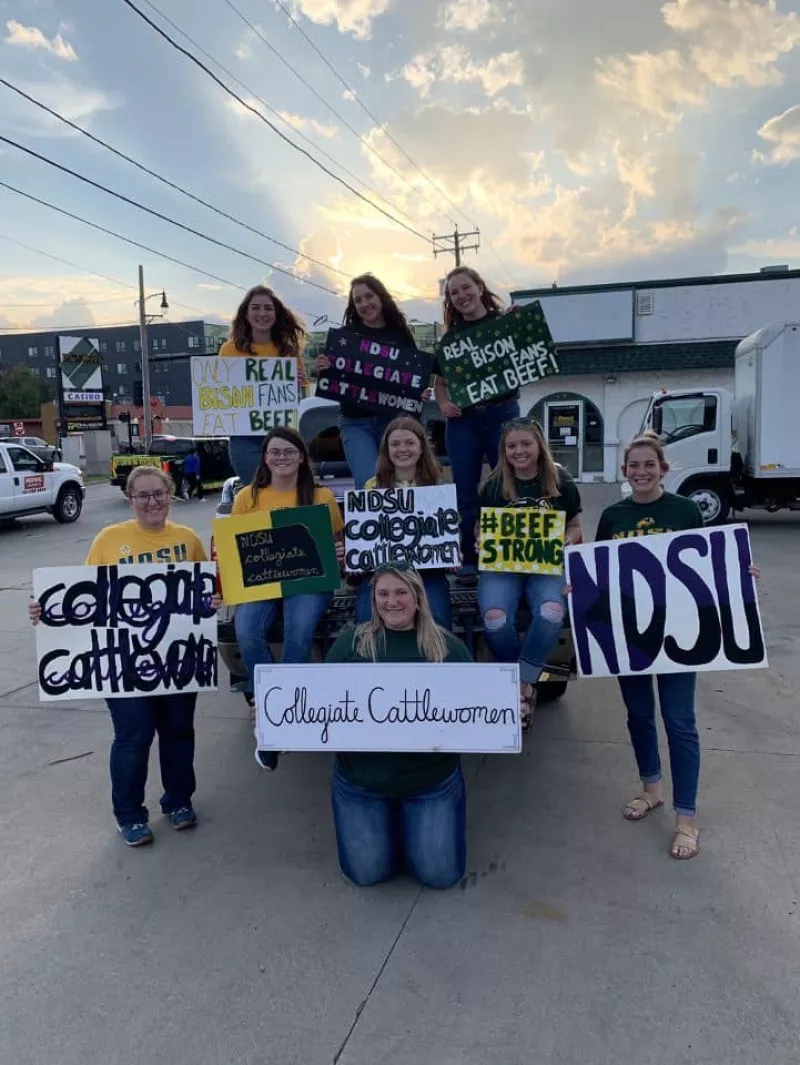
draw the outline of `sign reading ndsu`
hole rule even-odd
[[[388,412],[420,414],[424,405],[422,396],[429,383],[433,368],[433,356],[416,349],[378,342],[373,338],[363,336],[348,328],[329,329],[324,352],[330,363],[329,368],[320,374],[317,382],[316,395],[330,400],[351,402],[376,412]]]
[[[558,575],[564,571],[564,547],[566,516],[564,512],[553,509],[525,508],[517,507],[500,508],[482,507],[479,524],[480,542],[479,569],[483,571]]]

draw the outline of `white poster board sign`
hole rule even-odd
[[[299,406],[298,364],[296,358],[283,358],[193,356],[191,360],[193,431],[196,436],[224,437],[254,435],[263,436],[277,426],[297,427]]]
[[[747,525],[740,524],[717,529],[702,529],[621,539],[569,548],[566,554],[567,583],[572,586],[569,605],[579,676],[590,677],[761,668],[768,663],[754,579],[748,571],[752,563]]]
[[[345,493],[345,566],[348,573],[372,572],[379,566],[394,562],[402,562],[419,569],[446,569],[460,565],[459,529],[460,521],[454,484],[439,486],[352,490]]]
[[[217,619],[210,603],[216,584],[216,564],[199,563],[84,566],[40,568],[33,572],[33,594],[42,606],[42,617],[36,628],[39,693],[42,701],[74,699],[111,698],[217,690]]]
[[[256,730],[259,749],[281,751],[405,752],[516,753],[521,749],[518,668],[516,664],[428,663],[334,663],[309,665],[260,665],[255,672]]]

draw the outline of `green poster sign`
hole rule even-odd
[[[447,384],[451,401],[459,407],[465,407],[499,398],[559,372],[557,351],[539,301],[507,314],[489,318],[466,330],[462,327],[448,333],[436,347],[439,366]]]

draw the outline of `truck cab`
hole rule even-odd
[[[0,442],[0,523],[39,513],[50,513],[59,523],[72,523],[80,516],[84,498],[84,486],[80,468],[67,463],[56,463],[41,458],[20,444]]]

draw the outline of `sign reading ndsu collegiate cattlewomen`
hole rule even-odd
[[[322,372],[317,381],[316,395],[337,401],[345,401],[379,412],[419,414],[423,408],[422,394],[428,386],[433,370],[433,356],[416,349],[381,343],[347,328],[329,330],[324,353],[330,361],[330,368]]]
[[[341,584],[329,507],[323,504],[257,512],[214,519],[213,532],[225,602],[229,605],[334,590]]]
[[[299,389],[297,375],[298,364],[296,358],[283,358],[194,356],[191,360],[192,388],[193,431],[196,436],[214,436],[265,435],[270,429],[280,426],[296,427],[298,422]]]
[[[345,496],[345,556],[347,573],[372,572],[379,566],[394,562],[404,563],[419,569],[446,569],[458,566],[460,560],[459,537],[460,518],[457,506],[455,485],[449,484],[429,487],[397,487],[386,489],[349,490]]]
[[[580,676],[587,677],[758,668],[768,664],[754,580],[748,570],[752,563],[747,525],[740,524],[717,529],[699,529],[588,544],[566,549],[566,582],[573,587],[569,599],[573,635]]]
[[[507,314],[488,318],[467,331],[457,329],[450,331],[435,348],[440,371],[446,382],[451,402],[460,407],[467,407],[501,397],[559,372],[556,348],[539,301]]]
[[[566,518],[565,512],[552,509],[524,508],[501,508],[483,507],[480,512],[479,535],[480,544],[479,569],[485,571],[558,575],[564,571],[564,545]]]

